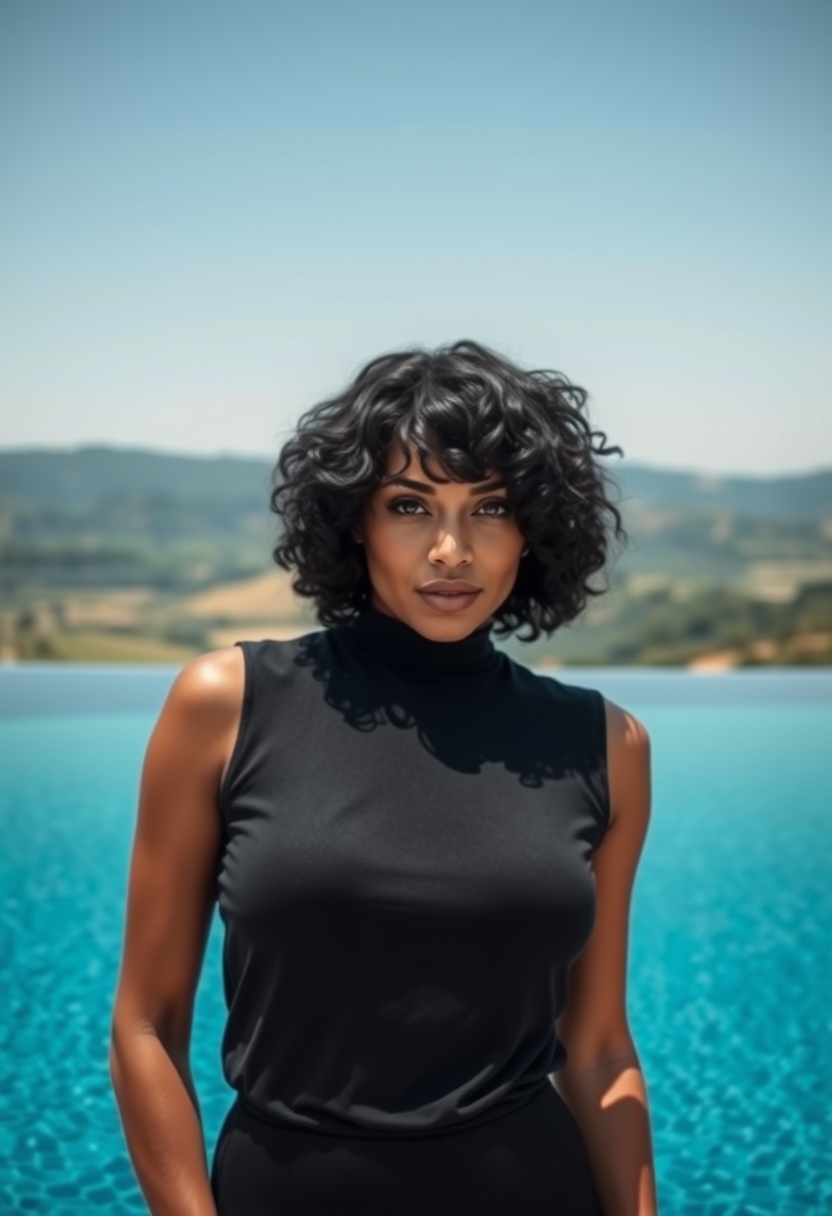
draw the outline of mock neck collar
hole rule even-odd
[[[407,670],[408,674],[429,678],[433,677],[478,675],[491,668],[500,656],[490,637],[492,622],[488,621],[470,634],[456,641],[438,641],[428,638],[403,621],[367,604],[347,627],[349,636],[359,647],[387,665]]]

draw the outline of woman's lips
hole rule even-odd
[[[444,612],[458,611],[466,608],[471,605],[480,593],[479,590],[471,592],[439,592],[419,591],[418,593],[429,606]]]

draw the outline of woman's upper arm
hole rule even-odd
[[[649,824],[651,803],[650,738],[643,724],[631,713],[606,700],[608,782],[610,798],[610,824],[592,858],[596,887],[596,917],[591,939],[570,970],[567,1003],[558,1022],[558,1033],[567,1048],[570,1064],[587,1065],[632,1050],[626,1007],[626,988],[630,905],[636,872]]]
[[[173,1050],[188,1051],[194,998],[213,910],[216,868],[222,836],[217,793],[236,738],[244,694],[244,657],[239,647],[204,655],[188,664],[177,677],[151,736],[144,761],[129,878],[123,955],[113,1014],[113,1036],[137,1030],[155,1033]]]

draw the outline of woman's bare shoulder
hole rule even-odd
[[[637,750],[643,748],[649,744],[649,736],[646,728],[639,718],[633,713],[605,697],[604,699],[609,741],[615,746]]]
[[[242,649],[236,645],[205,653],[191,660],[181,669],[171,688],[168,699],[168,707],[178,713],[197,718],[208,718],[239,715],[245,692],[245,664]]]
[[[651,748],[650,736],[644,724],[635,714],[605,697],[607,736],[607,760],[612,820],[623,815],[635,822],[636,831],[646,828],[646,819],[649,815]]]
[[[184,694],[197,697],[221,697],[235,694],[244,682],[244,656],[241,646],[229,646],[202,654],[186,663],[179,673],[176,680]]]
[[[145,764],[145,776],[163,786],[168,786],[183,771],[198,781],[204,776],[212,786],[226,766],[235,741],[241,717],[245,691],[245,668],[244,655],[239,647],[229,647],[204,654],[188,662],[179,672],[171,687],[150,739]]]

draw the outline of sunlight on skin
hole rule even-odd
[[[602,1110],[613,1106],[619,1101],[634,1096],[634,1080],[637,1088],[641,1093],[642,1075],[639,1069],[625,1069],[618,1076],[614,1082],[605,1093],[601,1101]]]
[[[451,480],[439,462],[431,458],[423,471],[416,449],[410,444],[406,464],[402,450],[392,445],[387,451],[385,477],[364,504],[361,521],[353,530],[354,539],[365,546],[368,571],[372,584],[371,605],[404,622],[428,638],[439,641],[461,640],[486,623],[509,595],[515,582],[526,542],[513,517],[504,483],[498,473],[475,485]],[[456,584],[470,593],[450,598],[434,596],[424,589],[435,580]]]

